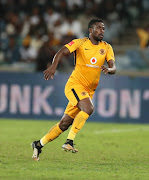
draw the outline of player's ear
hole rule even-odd
[[[89,28],[89,33],[93,33],[93,28]]]

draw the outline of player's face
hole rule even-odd
[[[104,24],[101,22],[97,22],[93,25],[92,29],[92,33],[91,33],[93,37],[96,41],[101,41],[103,39],[105,28]]]

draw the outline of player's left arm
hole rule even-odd
[[[108,61],[107,64],[108,62],[108,67],[104,65],[100,67],[101,71],[103,71],[106,75],[107,73],[110,74],[115,74],[116,70],[115,61],[111,59],[111,60]]]
[[[110,74],[115,74],[116,70],[115,59],[113,49],[111,45],[109,43],[107,46],[107,52],[106,57],[105,57],[107,61],[108,67],[104,65],[102,66],[101,67],[101,71],[103,71],[106,75],[107,73]]]

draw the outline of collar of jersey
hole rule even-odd
[[[91,46],[95,47],[99,46],[102,41],[100,41],[98,45],[91,44],[93,43],[91,42],[90,38],[88,38],[89,42],[90,42]]]

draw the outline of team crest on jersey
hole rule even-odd
[[[74,43],[74,41],[72,41],[67,44],[70,46],[72,46]]]
[[[86,92],[82,92],[81,95],[84,96],[87,94]]]
[[[99,52],[102,56],[103,55],[106,53],[105,49],[100,49]]]
[[[94,57],[93,56],[90,60],[91,64],[96,64],[97,63],[97,59]]]

